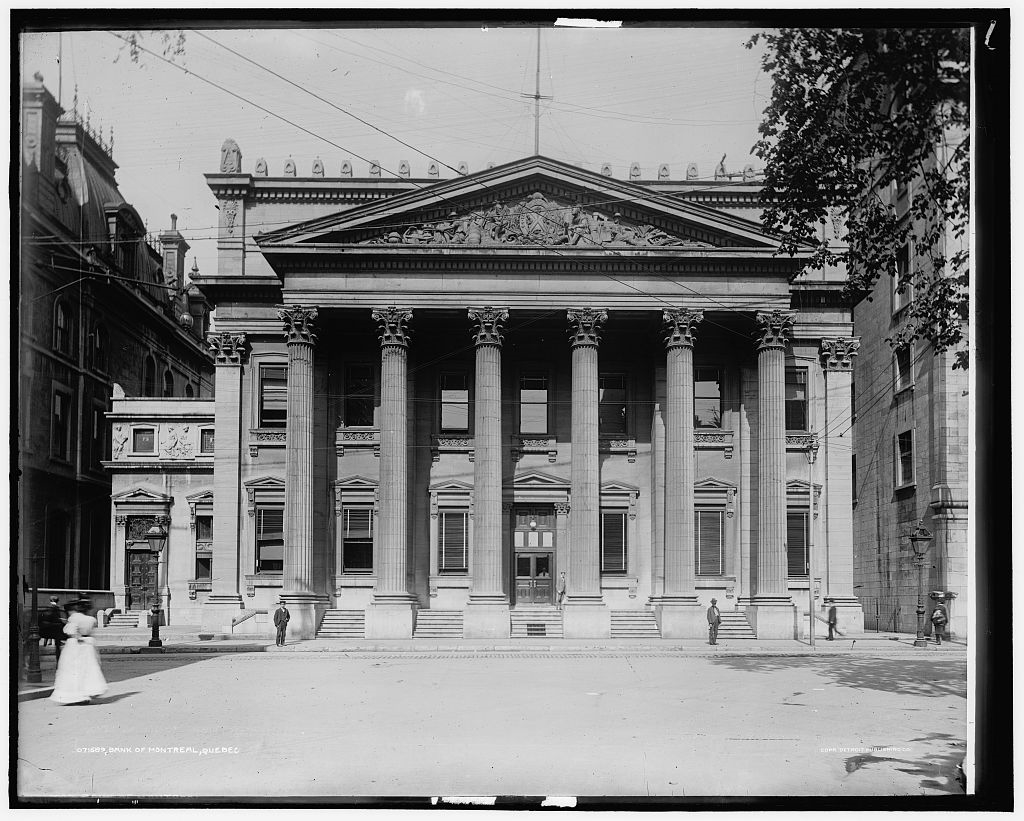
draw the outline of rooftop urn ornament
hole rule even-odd
[[[266,159],[261,157],[257,161],[255,165],[254,175],[264,177],[268,176],[268,171]]]
[[[410,163],[406,160],[401,160],[399,167],[399,176],[405,179],[409,179],[411,174]]]
[[[629,174],[630,180],[639,180],[641,177],[641,170],[639,165],[637,162],[633,162],[630,167]]]
[[[314,161],[312,167],[312,176],[322,178],[324,177],[324,167],[322,162],[318,156]]]
[[[351,162],[346,160],[342,163],[341,167],[340,176],[343,178],[351,178],[353,174]]]
[[[668,164],[663,164],[659,166],[658,177],[659,181],[668,181],[670,178],[670,173]]]
[[[284,176],[289,177],[296,177],[296,166],[294,161],[290,156],[286,161],[284,165]]]
[[[241,164],[242,156],[238,145],[233,139],[229,138],[222,144],[221,155],[221,164],[220,169],[221,173],[241,173]]]
[[[602,165],[601,170],[601,175],[607,177],[612,177],[612,169],[611,165],[606,163]]]
[[[381,177],[381,167],[377,161],[371,161],[369,165],[369,175],[372,177]]]
[[[439,172],[438,165],[432,162],[428,167],[427,176],[435,179],[439,177]]]
[[[467,162],[460,162],[458,165],[458,173],[463,176],[468,175],[469,171]]]
[[[756,176],[756,172],[753,164],[747,164],[743,169],[743,182],[750,182],[754,180]]]
[[[686,180],[697,180],[699,177],[698,167],[696,163],[688,163],[686,171]]]

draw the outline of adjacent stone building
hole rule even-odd
[[[94,591],[98,606],[107,605],[110,587],[111,479],[104,466],[111,453],[110,430],[105,416],[115,382],[131,394],[170,398],[212,396],[212,358],[204,341],[210,308],[201,293],[185,284],[185,255],[189,246],[171,218],[171,227],[149,243],[142,218],[117,189],[111,136],[105,140],[74,108],[64,113],[38,75],[22,87],[20,184],[20,262],[17,285],[17,452],[12,454],[18,470],[14,511],[17,523],[16,569],[23,593],[35,581],[46,592]]]
[[[538,156],[443,180],[435,166],[416,179],[405,162],[394,179],[384,178],[377,164],[359,178],[347,162],[330,176],[319,159],[305,178],[289,159],[281,176],[270,176],[264,159],[245,172],[239,147],[229,140],[222,149],[220,172],[206,176],[221,214],[217,271],[193,279],[216,309],[214,402],[178,402],[180,410],[115,403],[114,424],[187,430],[192,455],[176,460],[169,490],[163,454],[152,465],[125,450],[115,454],[110,468],[127,476],[113,502],[129,531],[146,517],[167,516],[171,534],[164,557],[172,619],[217,631],[284,598],[292,613],[292,637],[320,635],[505,637],[521,635],[705,637],[705,609],[713,596],[733,626],[765,638],[790,638],[805,631],[810,575],[819,600],[835,598],[844,632],[861,631],[864,617],[854,591],[849,445],[830,435],[851,412],[852,326],[839,275],[824,271],[792,281],[802,257],[776,256],[777,243],[760,230],[753,174],[672,180],[667,167],[648,179],[635,167],[628,182]],[[212,464],[202,442],[205,430],[215,430]],[[127,536],[117,529],[113,551],[125,550]],[[563,572],[566,596],[557,607]]]

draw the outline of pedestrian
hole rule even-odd
[[[827,641],[833,641],[837,625],[837,609],[833,599],[826,599],[826,603],[829,604],[828,615],[828,632]]]
[[[948,620],[948,614],[945,606],[940,600],[933,610],[930,617],[937,646],[941,644],[941,638]]]
[[[278,608],[274,614],[274,624],[276,628],[276,646],[285,646],[286,631],[290,618],[290,614],[282,599],[278,603]]]
[[[559,573],[558,579],[556,583],[556,597],[558,609],[562,609],[564,600],[566,593],[566,586],[565,571]]]
[[[710,606],[707,611],[707,618],[709,626],[709,644],[716,645],[719,626],[721,622],[721,617],[719,609],[717,607],[717,599],[712,598]]]
[[[72,603],[64,632],[67,638],[67,644],[58,663],[51,700],[65,705],[88,703],[91,698],[103,695],[108,688],[100,666],[98,654],[91,636],[97,622],[91,614],[92,604],[88,598],[81,598]]]
[[[56,662],[59,662],[60,657],[66,637],[64,630],[66,620],[62,614],[63,612],[57,596],[51,596],[47,608],[39,614],[39,634],[44,640],[44,647],[50,640],[54,641]]]

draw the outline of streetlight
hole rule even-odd
[[[808,521],[808,566],[809,588],[809,643],[811,648],[815,648],[815,623],[814,564],[813,560],[814,550],[813,528],[814,514],[814,493],[813,468],[819,448],[818,440],[816,435],[811,435],[808,440],[807,449],[805,453],[809,465],[808,474],[809,516]]]
[[[26,674],[26,680],[30,683],[40,683],[42,679],[40,664],[40,646],[38,599],[38,589],[40,578],[39,566],[42,561],[42,556],[34,554],[30,556],[31,588],[31,607],[28,630],[26,641],[27,645],[28,663]]]
[[[925,615],[924,594],[924,577],[925,557],[932,539],[932,534],[923,527],[923,520],[920,520],[909,537],[915,556],[915,561],[918,567],[918,601],[916,610],[918,619],[917,635],[913,647],[927,647],[928,643],[924,636],[924,619]]]
[[[159,591],[159,557],[167,541],[167,532],[156,522],[146,533],[146,539],[149,543],[150,551],[157,558],[156,565],[156,575],[154,587],[157,598],[155,604],[151,607],[152,635],[147,645],[151,648],[163,648],[159,633],[160,610]]]

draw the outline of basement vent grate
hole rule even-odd
[[[546,624],[542,623],[526,623],[526,632],[527,636],[546,636]]]

